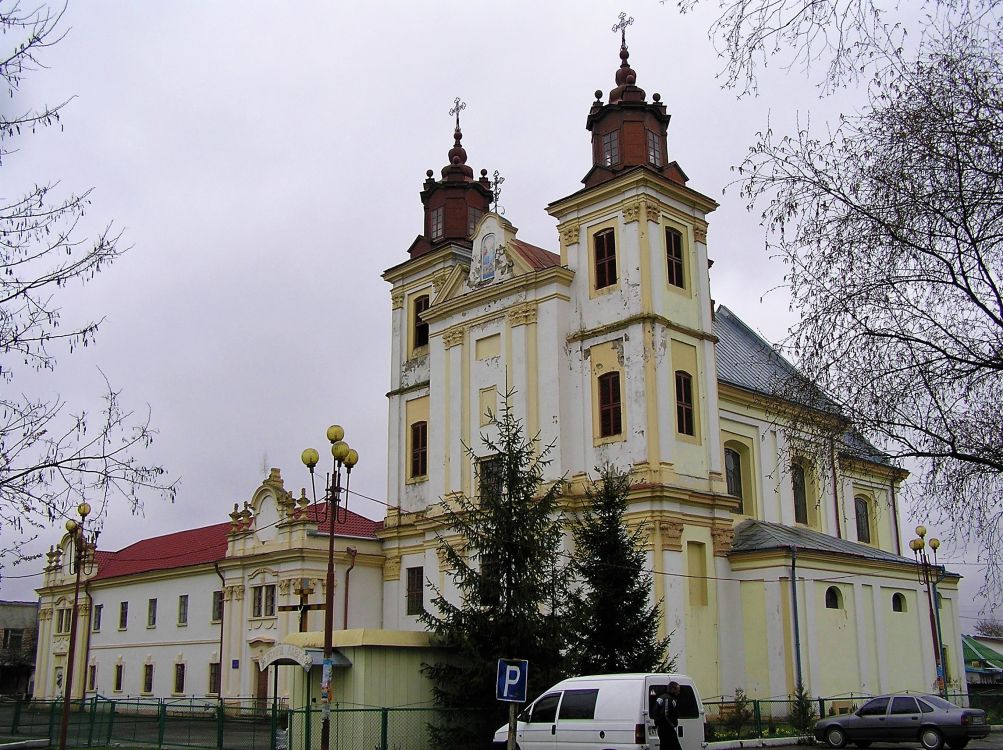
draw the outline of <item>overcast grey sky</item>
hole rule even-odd
[[[390,298],[381,271],[406,259],[406,249],[422,228],[419,192],[426,169],[440,170],[452,141],[450,106],[457,95],[467,103],[461,122],[470,166],[504,175],[501,203],[523,240],[557,251],[557,236],[545,204],[577,190],[590,164],[589,134],[583,125],[596,89],[612,89],[620,39],[610,29],[622,9],[636,19],[627,31],[632,64],[647,95],[660,92],[671,114],[669,149],[695,188],[721,201],[708,231],[713,295],[772,341],[781,338],[790,320],[781,264],[765,255],[759,223],[729,183],[757,129],[787,129],[811,107],[813,123],[854,104],[853,93],[819,103],[816,89],[800,75],[773,68],[762,79],[759,98],[739,99],[714,79],[721,66],[707,37],[713,7],[685,16],[655,0],[582,0],[321,3],[71,0],[64,23],[70,33],[43,58],[50,68],[27,79],[22,102],[50,102],[76,96],[63,115],[64,128],[25,138],[4,167],[2,193],[56,179],[69,191],[94,187],[90,228],[113,221],[134,249],[89,285],[65,290],[65,317],[107,316],[95,346],[61,358],[56,372],[16,383],[36,393],[59,392],[73,405],[87,404],[102,388],[99,366],[131,407],[150,410],[160,437],[148,456],[182,479],[176,504],[149,503],[140,517],[117,508],[105,519],[100,546],[115,550],[143,537],[225,520],[234,502],[244,502],[274,465],[294,491],[309,481],[298,455],[307,445],[323,449],[326,425],[338,421],[361,456],[352,487],[377,502],[353,498],[353,509],[380,519],[386,492],[386,441]],[[7,571],[0,598],[32,598],[42,560]],[[41,551],[60,538],[55,528],[33,545]]]

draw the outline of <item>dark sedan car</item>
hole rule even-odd
[[[953,750],[962,750],[972,738],[982,738],[989,734],[989,726],[985,712],[980,709],[964,709],[934,695],[889,694],[876,697],[870,700],[854,713],[824,718],[815,724],[815,738],[834,748],[841,748],[849,742],[864,748],[875,742],[917,742],[927,750],[939,750],[946,744]]]

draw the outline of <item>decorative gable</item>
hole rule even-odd
[[[511,243],[515,238],[517,230],[510,222],[492,211],[481,217],[474,229],[471,265],[467,278],[467,287],[472,290],[510,279],[514,274],[516,254],[511,251]]]

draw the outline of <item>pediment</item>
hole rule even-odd
[[[471,264],[466,280],[467,291],[502,282],[530,270],[516,251],[513,243],[519,230],[502,216],[493,212],[488,212],[481,217],[474,229]]]

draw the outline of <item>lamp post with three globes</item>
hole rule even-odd
[[[925,585],[929,606],[931,631],[933,643],[938,686],[946,700],[947,694],[946,681],[947,677],[944,662],[944,654],[937,586],[946,576],[945,567],[937,563],[937,552],[941,541],[935,537],[926,540],[927,528],[920,524],[915,530],[917,537],[908,542],[917,563],[917,576],[920,583]],[[932,561],[926,550],[928,546],[932,553]]]

